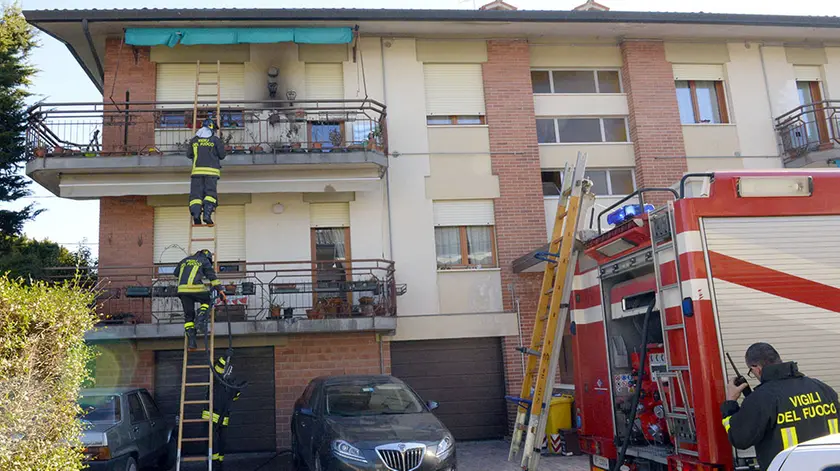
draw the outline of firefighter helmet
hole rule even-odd
[[[211,131],[215,131],[216,127],[216,125],[215,121],[211,118],[207,118],[202,122],[202,127],[205,127],[211,130]]]
[[[202,249],[198,251],[197,251],[195,255],[198,256],[202,256],[206,257],[212,264],[213,258],[213,256],[211,251],[207,249]]]

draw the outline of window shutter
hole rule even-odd
[[[154,263],[176,263],[186,256],[189,245],[189,229],[190,219],[186,206],[182,207],[155,207],[154,232]],[[219,262],[243,261],[246,259],[245,244],[245,227],[244,206],[219,206],[214,217],[217,224],[218,253],[216,257]],[[199,238],[212,237],[211,228],[195,228],[194,237]],[[192,252],[205,248],[213,250],[213,242],[202,242],[194,244]]]
[[[340,100],[344,98],[343,67],[341,63],[305,63],[305,78],[306,94],[305,99],[310,100]]]
[[[470,200],[466,201],[442,201],[433,203],[434,226],[483,226],[495,224],[494,213],[494,206],[492,200]]]
[[[675,80],[717,81],[724,81],[724,72],[723,65],[713,64],[672,64],[673,72]]]
[[[483,80],[481,64],[424,64],[424,71],[427,115],[441,115],[445,116],[458,115],[483,115],[485,111]]]
[[[195,98],[196,63],[163,63],[157,65],[156,90],[156,101],[166,101],[193,102]],[[244,64],[237,64],[220,64],[221,101],[244,101]],[[215,81],[216,63],[201,63],[202,81]],[[214,86],[202,86],[201,93],[215,93]],[[174,105],[158,105],[159,108],[172,107]]]
[[[797,81],[822,81],[822,76],[820,66],[794,66],[795,75]]]
[[[350,221],[349,203],[312,203],[310,206],[310,226],[314,228],[325,227],[350,227]]]

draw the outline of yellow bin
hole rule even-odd
[[[546,427],[546,434],[549,436],[558,433],[559,429],[572,429],[572,405],[574,401],[573,395],[563,395],[552,398],[550,404]]]

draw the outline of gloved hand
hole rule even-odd
[[[227,304],[227,296],[224,291],[223,288],[219,288],[221,289],[217,289],[217,293],[220,300],[225,304]]]

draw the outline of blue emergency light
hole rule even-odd
[[[607,217],[607,223],[613,225],[617,225],[625,221],[642,214],[650,212],[654,210],[654,206],[650,204],[645,204],[643,209],[640,204],[634,204],[630,205],[626,205],[611,213]]]

